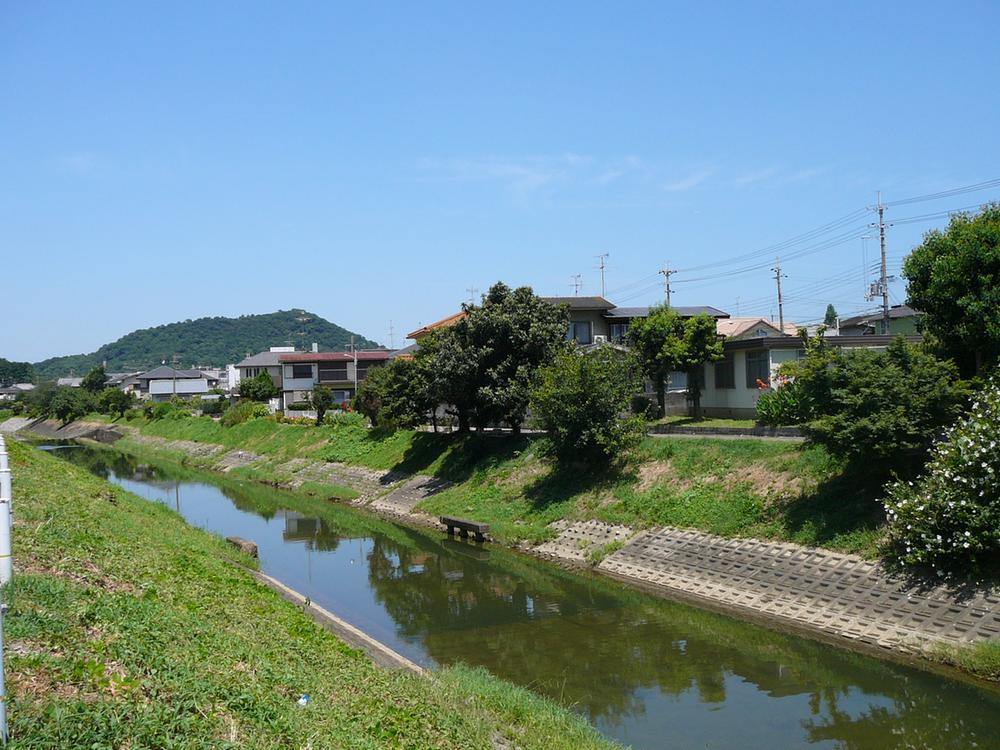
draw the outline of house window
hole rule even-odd
[[[370,362],[368,361],[359,361],[357,365],[357,379],[359,382],[364,380],[368,376],[369,369],[381,366],[385,363],[377,361]]]
[[[342,382],[348,380],[347,371],[347,362],[337,362],[339,363],[320,364],[318,369],[320,382]]]
[[[592,323],[589,321],[570,321],[567,340],[573,340],[580,344],[588,344],[592,343]]]
[[[765,383],[769,382],[770,376],[768,351],[764,350],[757,351],[748,351],[746,354],[746,387],[755,389],[759,387],[758,380]]]
[[[610,326],[610,332],[611,340],[616,343],[623,343],[626,337],[629,325],[628,323],[612,323]]]
[[[715,380],[715,387],[718,389],[727,388],[725,389],[735,388],[735,365],[734,356],[731,352],[730,354],[725,355],[724,359],[716,363],[714,368]]]
[[[292,364],[292,379],[312,379],[312,366],[309,364]]]

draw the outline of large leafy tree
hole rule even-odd
[[[476,412],[476,398],[480,382],[479,353],[473,342],[466,318],[449,327],[432,332],[420,340],[420,355],[429,365],[429,392],[435,403],[446,404],[451,407],[450,412],[457,418],[459,432],[468,432]]]
[[[908,283],[908,304],[924,313],[923,326],[947,355],[955,359],[965,374],[981,373],[1000,359],[1000,204],[992,204],[977,215],[963,214],[953,217],[946,231],[932,230],[925,235],[923,241],[904,262],[903,273]]]
[[[373,426],[409,428],[425,424],[428,415],[435,407],[429,388],[428,366],[429,360],[425,357],[409,359],[397,359],[385,366],[372,369],[359,391],[356,403],[357,409],[371,420]]]
[[[723,355],[722,341],[716,332],[716,323],[712,317],[704,314],[685,319],[666,306],[659,306],[651,309],[647,318],[634,320],[629,327],[628,341],[635,350],[646,374],[653,381],[657,394],[659,416],[664,414],[666,384],[671,372],[685,372],[688,376],[688,391],[693,404],[695,417],[700,417],[700,400],[704,363],[719,360]]]
[[[556,306],[542,300],[528,287],[513,289],[499,281],[491,287],[479,307],[470,309],[466,319],[469,338],[478,355],[479,382],[476,393],[476,410],[479,423],[506,422],[517,434],[525,418],[530,400],[530,384],[536,370],[552,361],[557,351],[564,345],[568,323],[568,310],[563,306]]]
[[[133,403],[133,396],[125,392],[118,388],[109,387],[102,391],[98,399],[99,407],[107,414],[122,417]]]
[[[644,432],[643,417],[626,415],[631,397],[641,386],[642,379],[640,369],[633,355],[611,347],[603,347],[589,352],[567,349],[558,355],[552,364],[540,369],[530,405],[534,416],[547,435],[547,443],[551,451],[560,461],[574,463],[596,460],[606,461],[619,457],[640,441]]]
[[[93,394],[98,394],[103,390],[108,378],[105,369],[103,365],[98,365],[90,370],[83,378],[80,385],[83,389]]]
[[[322,385],[316,385],[313,390],[310,401],[316,413],[316,425],[318,426],[322,424],[327,411],[334,406],[335,402],[334,396],[332,391],[329,387]]]

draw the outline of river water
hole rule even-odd
[[[583,714],[602,732],[636,748],[707,749],[848,748],[854,750],[901,748],[1000,748],[1000,691],[860,655],[635,591],[592,575],[568,572],[512,552],[451,539],[393,524],[327,501],[305,499],[268,488],[163,465],[150,466],[113,450],[67,445],[46,448],[139,495],[175,508],[189,523],[218,534],[242,536],[259,544],[260,568],[418,663],[432,667],[462,661],[488,668],[492,673],[552,698]]]

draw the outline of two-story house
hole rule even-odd
[[[288,408],[292,403],[308,402],[316,385],[323,385],[332,389],[336,402],[342,404],[355,396],[357,389],[365,380],[371,368],[385,365],[389,361],[391,352],[386,349],[354,352],[328,352],[284,353],[279,356],[281,370],[282,408]]]

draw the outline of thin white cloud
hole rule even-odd
[[[733,179],[732,184],[738,188],[746,187],[753,184],[775,177],[779,172],[778,168],[772,166],[743,174]]]
[[[685,177],[667,182],[662,185],[663,189],[669,192],[681,192],[690,190],[702,184],[714,174],[714,170],[710,169],[704,169],[693,173]]]

